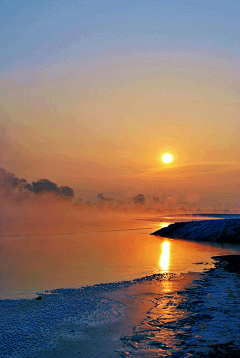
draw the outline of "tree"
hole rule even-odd
[[[18,187],[19,181],[20,179],[17,177],[12,173],[7,172],[3,169],[1,167],[0,172],[0,183],[1,187],[7,190],[12,190]]]
[[[103,196],[105,195],[102,193],[101,193],[97,195],[98,200],[97,205],[99,207],[106,207],[111,208],[113,205],[115,201],[113,198],[108,198]]]
[[[115,201],[113,200],[115,199],[111,198],[104,197],[104,195],[105,194],[101,193],[97,195],[97,197],[99,200],[100,201],[104,202],[111,201]]]
[[[134,204],[139,205],[144,205],[146,204],[144,195],[142,194],[138,194],[137,196],[132,198],[132,199],[134,203]]]
[[[33,182],[32,184],[33,192],[37,194],[40,193],[50,193],[48,192],[58,193],[59,191],[59,190],[58,186],[54,183],[47,179],[40,179],[36,182]]]
[[[0,168],[0,186],[4,191],[6,195],[15,195],[19,196],[19,194],[22,195],[29,195],[32,190],[32,186],[25,180],[27,179],[20,179],[17,177],[12,173],[7,172],[2,168]]]
[[[32,185],[28,183],[27,182],[25,179],[20,179],[18,185],[18,189],[19,187],[20,192],[25,192],[27,191],[32,192]]]
[[[69,199],[74,197],[74,190],[71,188],[67,186],[61,186],[59,189],[59,193],[61,196]]]
[[[54,193],[64,198],[68,198],[69,199],[74,197],[74,193],[73,189],[67,186],[61,186],[60,188],[53,182],[47,179],[40,179],[35,182],[32,182],[32,184],[28,183],[26,179],[21,179],[17,177],[12,173],[8,173],[4,168],[0,168],[0,188],[6,196],[12,195],[19,199],[20,197],[29,196],[31,192],[32,194]]]

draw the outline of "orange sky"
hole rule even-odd
[[[223,201],[227,203],[240,202],[240,122],[239,107],[240,70],[237,19],[240,10],[235,1],[228,2],[228,10],[222,5],[213,7],[203,0],[202,6],[194,2],[189,7],[187,2],[173,1],[160,7],[154,1],[144,2],[133,1],[131,6],[125,2],[111,10],[107,1],[103,1],[103,7],[92,14],[93,0],[86,5],[84,16],[80,16],[82,10],[76,2],[63,1],[59,8],[46,8],[45,1],[40,1],[43,13],[33,6],[19,9],[19,13],[9,12],[11,30],[14,36],[5,35],[4,60],[1,81],[1,115],[0,119],[1,139],[0,147],[1,153],[0,166],[30,181],[45,177],[61,185],[68,185],[73,187],[77,196],[93,197],[100,192],[118,198],[125,198],[142,192],[148,197],[159,195],[181,195],[198,200]],[[171,152],[174,158],[171,164],[163,164],[159,159],[164,152]]]

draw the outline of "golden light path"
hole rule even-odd
[[[161,269],[164,271],[168,271],[170,262],[170,243],[168,241],[164,241],[161,246],[162,246],[162,250],[159,264],[160,264]]]

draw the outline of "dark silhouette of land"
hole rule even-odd
[[[195,240],[200,241],[223,242],[240,243],[240,219],[224,219],[222,220],[208,220],[185,222],[177,222],[166,227],[156,231],[151,235],[158,235],[163,237],[176,238]]]

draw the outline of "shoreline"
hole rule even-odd
[[[219,344],[223,350],[240,348],[240,330],[236,328],[240,323],[239,305],[240,289],[238,284],[239,276],[239,264],[234,272],[234,265],[240,261],[240,255],[228,255],[221,257],[213,257],[217,260],[214,268],[202,273],[189,273],[177,275],[170,274],[166,275],[158,274],[130,281],[89,286],[77,289],[66,289],[54,290],[49,294],[41,295],[42,300],[0,300],[1,309],[0,348],[1,356],[8,358],[16,357],[32,358],[39,357],[48,358],[56,356],[62,358],[67,356],[76,357],[152,357],[160,356],[165,357],[214,357],[214,352]]]
[[[163,237],[179,239],[201,241],[206,241],[220,243],[231,243],[240,244],[240,219],[233,218],[229,219],[211,220],[193,221],[181,222],[177,222],[154,232],[150,235],[162,236]]]
[[[169,274],[156,274],[131,281],[124,281],[116,283],[101,284],[75,289],[62,289],[54,290],[49,294],[41,294],[41,299],[0,300],[0,308],[3,313],[0,328],[0,352],[2,357],[14,358],[19,357],[41,357],[48,358],[55,356],[64,358],[68,356],[75,357],[87,357],[91,356],[98,357],[121,357],[123,346],[122,337],[131,334],[136,326],[144,320],[149,310],[154,307],[156,298],[164,294],[165,284],[183,288],[185,284],[189,284],[196,275],[192,274],[183,274],[179,275]]]

